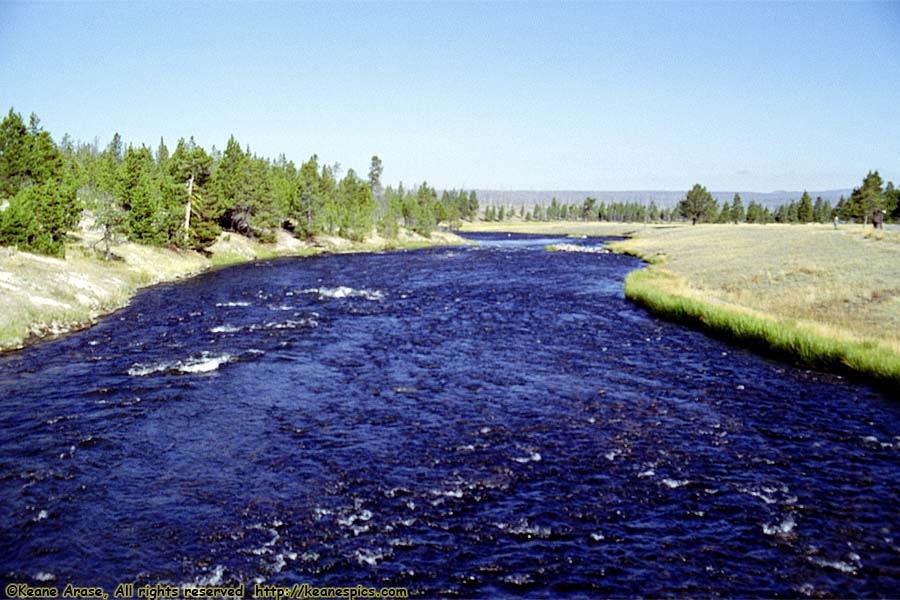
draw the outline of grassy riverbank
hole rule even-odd
[[[461,237],[443,232],[434,232],[429,239],[403,231],[396,240],[388,240],[373,236],[360,243],[336,237],[321,237],[308,242],[302,242],[281,231],[275,244],[262,244],[236,234],[223,234],[206,255],[196,252],[144,246],[131,243],[117,244],[111,249],[117,258],[108,262],[92,247],[99,235],[90,231],[80,231],[68,245],[65,260],[0,248],[0,350],[18,349],[34,341],[90,326],[100,317],[125,306],[140,288],[192,276],[212,268],[282,256],[310,256],[323,253],[368,252],[466,243]]]
[[[521,223],[509,227],[480,225],[479,230],[489,229],[530,233],[567,233],[579,235],[629,235],[630,239],[612,245],[614,250],[639,256],[654,264],[630,274],[625,281],[625,295],[658,315],[704,329],[710,333],[800,364],[838,372],[850,372],[890,382],[900,382],[900,232],[867,230],[857,225],[846,225],[835,231],[831,225],[701,225],[649,226],[641,224]]]

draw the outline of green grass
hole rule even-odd
[[[660,317],[700,329],[714,336],[731,341],[763,353],[804,366],[839,372],[863,375],[885,383],[900,383],[900,355],[876,340],[856,339],[843,335],[828,335],[815,332],[801,322],[754,313],[735,307],[721,306],[672,291],[678,287],[677,276],[651,268],[630,273],[625,280],[625,296]]]

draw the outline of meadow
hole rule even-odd
[[[625,283],[626,296],[661,316],[689,324],[753,348],[807,366],[864,375],[881,381],[900,382],[900,232],[875,230],[848,223],[836,230],[830,225],[672,225],[559,223],[480,224],[477,228],[519,232],[609,236],[624,235],[630,239],[612,244],[612,250],[636,255],[653,264],[630,274]]]

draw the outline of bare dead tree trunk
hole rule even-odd
[[[104,232],[105,254],[105,261],[109,262],[110,258],[110,228],[108,224],[104,226]]]
[[[188,196],[185,213],[184,232],[184,239],[186,243],[189,238],[189,233],[192,205],[192,199],[194,176],[192,173],[188,183]]]

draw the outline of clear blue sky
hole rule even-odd
[[[437,187],[610,190],[687,189],[697,181],[714,190],[821,190],[857,186],[870,168],[900,184],[900,3],[572,3],[568,2],[424,3],[261,2],[209,3],[21,3],[0,1],[0,107],[38,115],[57,141],[66,131],[76,139],[108,141],[116,130],[129,142],[156,147],[162,135],[172,149],[178,138],[192,135],[205,147],[223,148],[230,133],[258,154],[271,157],[284,153],[298,164],[312,154],[365,174],[372,153],[384,160],[386,183],[427,181]]]

